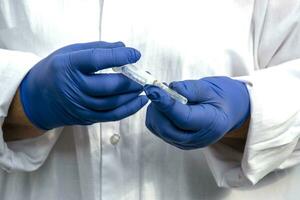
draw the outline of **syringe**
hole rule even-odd
[[[128,64],[120,67],[115,67],[114,66],[113,71],[124,74],[124,75],[138,83],[143,86],[147,84],[152,85],[154,85],[162,89],[167,93],[174,99],[177,100],[183,104],[185,104],[188,102],[187,98],[186,98],[170,88],[166,85],[159,81],[155,78],[149,73],[136,66],[132,64]]]

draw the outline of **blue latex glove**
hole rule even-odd
[[[248,92],[246,86],[242,82],[226,77],[209,77],[198,80],[190,80],[179,82],[173,82],[169,86],[187,98],[190,104],[185,105],[173,99],[162,90],[154,86],[146,86],[145,89],[147,95],[152,102],[147,109],[146,125],[150,131],[167,142],[179,148],[188,150],[189,149],[201,148],[216,142],[228,132],[242,125],[249,116],[250,108],[250,102]]]
[[[89,125],[98,122],[102,122],[119,120],[133,114],[143,107],[148,101],[146,96],[139,96],[143,88],[139,85],[120,74],[95,74],[94,72],[103,69],[135,62],[140,58],[140,53],[135,49],[125,47],[123,43],[119,42],[115,43],[96,42],[86,43],[70,45],[56,51],[35,65],[29,72],[21,83],[20,90],[21,103],[27,116],[33,124],[42,129],[48,130],[57,127],[68,125]]]

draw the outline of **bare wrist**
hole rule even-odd
[[[239,151],[243,151],[246,143],[248,130],[249,128],[250,121],[250,117],[249,117],[240,128],[237,129],[227,133],[219,142],[227,145]]]
[[[25,139],[34,137],[39,136],[43,134],[43,131],[35,127],[30,121],[25,114],[22,105],[20,101],[19,92],[20,91],[17,91],[11,104],[8,113],[7,117],[6,117],[3,125],[4,137],[5,141],[9,141]]]

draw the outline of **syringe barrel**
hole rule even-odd
[[[113,71],[118,72],[123,74],[127,77],[133,80],[143,86],[147,84],[152,84],[155,80],[155,79],[152,75],[138,67],[132,64],[128,64],[120,67],[115,67],[114,66]]]
[[[138,83],[143,86],[147,85],[145,84],[154,85],[161,88],[162,89],[167,93],[174,99],[184,104],[185,104],[189,101],[186,98],[170,88],[166,85],[156,79],[151,74],[132,64],[128,64],[120,67],[115,67],[114,66],[113,71],[124,74],[127,77]]]
[[[174,99],[177,100],[183,104],[187,104],[188,101],[187,98],[181,95],[174,90],[170,88],[166,85],[160,82],[154,82],[153,85],[154,85],[161,88],[162,89],[167,93]]]

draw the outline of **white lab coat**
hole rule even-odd
[[[300,167],[285,169],[299,164],[300,160],[298,140],[300,133],[300,96],[298,92],[300,83],[300,0],[283,1],[277,0],[209,0],[151,0],[109,0],[104,3],[100,0],[0,0],[0,125],[4,121],[11,101],[22,79],[30,68],[39,60],[57,48],[72,43],[95,41],[100,39],[110,41],[121,41],[140,50],[143,54],[139,64],[164,81],[192,79],[215,75],[225,75],[235,77],[247,83],[251,100],[251,119],[246,146],[244,152],[239,152],[228,146],[217,144],[203,150],[183,151],[169,145],[152,135],[144,126],[145,109],[123,121],[81,126],[65,127],[49,131],[40,137],[16,142],[5,143],[0,133],[0,199],[7,200],[55,200],[59,199],[86,200],[170,200],[183,199],[187,200],[210,199],[298,199],[300,179]],[[110,144],[110,137],[115,134],[120,134],[121,138],[117,145]],[[228,187],[239,187],[239,189],[228,189]]]

